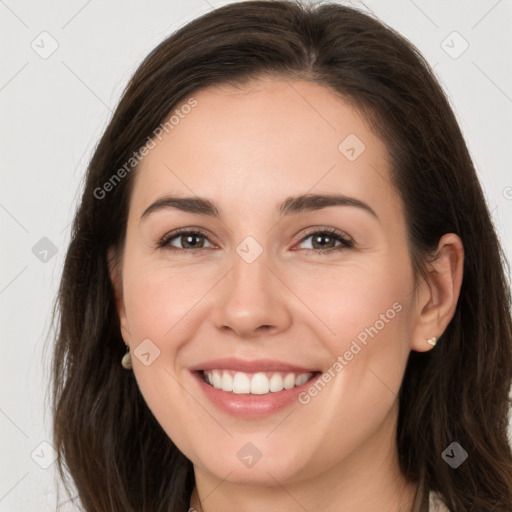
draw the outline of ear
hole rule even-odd
[[[108,251],[108,262],[110,278],[114,289],[115,295],[116,307],[120,322],[122,336],[125,344],[130,345],[130,335],[124,302],[123,290],[121,272],[119,266],[119,262],[116,251],[111,247]]]
[[[435,261],[428,263],[427,273],[427,279],[422,281],[417,292],[417,317],[415,322],[411,348],[419,352],[424,352],[433,348],[426,340],[433,337],[440,338],[451,320],[455,312],[462,282],[463,275],[464,249],[461,239],[456,234],[451,233],[443,235],[439,242]]]

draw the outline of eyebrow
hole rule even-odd
[[[335,206],[346,206],[359,208],[369,213],[378,220],[379,218],[373,209],[366,203],[358,199],[339,194],[306,194],[287,198],[279,205],[279,210],[281,217],[325,208]],[[169,209],[176,209],[184,212],[215,217],[221,217],[221,209],[213,202],[205,198],[197,197],[180,197],[171,195],[167,195],[158,199],[145,209],[141,216],[141,221],[157,211]]]

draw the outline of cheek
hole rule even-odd
[[[199,270],[194,277],[194,272],[181,270],[152,262],[134,259],[132,263],[128,263],[125,269],[124,290],[126,312],[131,333],[140,337],[146,337],[158,340],[168,339],[173,329],[183,320],[194,314],[194,307],[197,303],[208,291],[211,287],[210,281]]]
[[[396,253],[391,257],[382,257],[376,265],[376,257],[366,263],[361,260],[356,264],[335,269],[314,282],[303,278],[298,282],[298,294],[308,298],[304,301],[314,305],[314,310],[321,323],[316,321],[322,344],[331,355],[325,371],[333,376],[327,385],[331,392],[321,393],[311,389],[312,394],[304,397],[304,401],[315,401],[311,409],[320,418],[325,410],[334,411],[326,424],[339,425],[340,418],[347,414],[351,418],[366,426],[368,435],[388,412],[398,393],[410,350],[410,330],[412,271],[406,258],[400,259]],[[313,398],[318,394],[322,394],[322,398]]]
[[[201,438],[201,433],[198,426],[187,422],[190,416],[203,417],[205,413],[183,386],[183,369],[180,364],[181,350],[193,334],[194,324],[194,305],[208,291],[207,283],[200,279],[189,279],[190,273],[164,267],[146,259],[133,257],[130,261],[126,260],[124,271],[124,289],[126,312],[135,359],[132,357],[134,373],[141,393],[147,405],[169,437],[174,440],[180,440],[180,449],[189,454],[193,454],[193,444],[189,440]],[[151,363],[146,366],[143,359],[137,357],[143,352],[149,352]],[[146,344],[149,339],[154,345]],[[145,347],[144,351],[139,349]]]
[[[395,405],[409,354],[410,279],[407,272],[398,275],[387,271],[390,266],[382,266],[379,272],[365,269],[347,271],[343,286],[334,287],[320,284],[312,295],[313,305],[322,306],[321,314],[335,335],[324,335],[322,341],[330,352],[332,364],[325,371],[329,376],[324,387],[320,385],[309,389],[302,399],[310,417],[315,417],[324,438],[333,440],[329,444],[319,441],[314,460],[318,465],[318,471],[348,455],[351,447],[358,446],[377,432],[381,424]]]
[[[309,315],[318,326],[318,331],[334,357],[350,348],[351,341],[357,339],[363,344],[378,335],[383,345],[396,337],[404,339],[396,333],[402,332],[407,324],[407,310],[411,295],[412,279],[405,262],[400,273],[394,269],[396,262],[391,259],[376,265],[374,261],[362,262],[337,268],[322,269],[315,278],[305,272],[299,272],[295,279],[294,291],[310,309],[313,315]],[[289,279],[293,279],[290,272]]]

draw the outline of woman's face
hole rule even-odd
[[[193,463],[197,472],[219,479],[274,485],[309,478],[337,465],[351,472],[360,464],[377,464],[394,439],[398,394],[410,349],[416,349],[418,309],[401,199],[390,182],[390,165],[386,148],[357,111],[326,88],[309,82],[257,81],[242,90],[228,86],[204,89],[195,94],[196,107],[182,110],[179,119],[144,158],[136,174],[130,205],[126,240],[120,272],[122,287],[118,304],[124,340],[130,345],[135,376],[148,406],[166,433]]]

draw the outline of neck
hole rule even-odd
[[[279,510],[283,512],[302,512],[306,510],[321,510],[325,512],[366,512],[370,510],[378,510],[382,512],[413,512],[413,504],[418,487],[417,483],[408,481],[399,470],[396,446],[396,428],[397,408],[393,408],[392,411],[372,438],[365,441],[362,446],[333,467],[306,480],[290,482],[275,482],[275,486],[256,486],[249,484],[234,484],[199,470],[195,466],[196,486],[193,491],[190,502],[191,512],[227,512],[243,510],[247,512],[254,512],[262,510]]]

